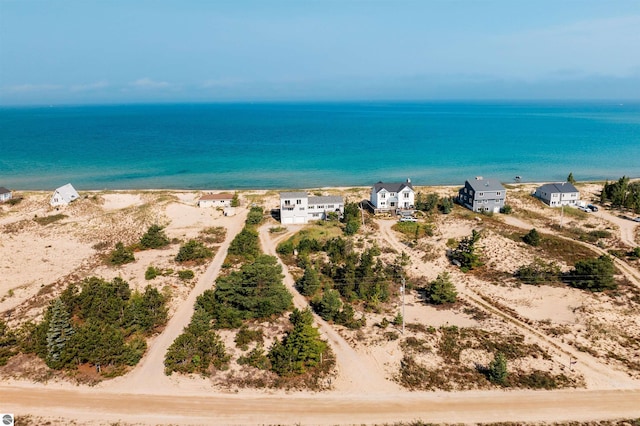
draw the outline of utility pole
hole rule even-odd
[[[560,228],[564,227],[563,226],[563,218],[564,204],[561,204],[561,211]]]
[[[401,289],[402,295],[402,334],[404,334],[405,330],[405,292],[406,294],[405,285],[405,279],[403,276],[402,281],[402,285]]]

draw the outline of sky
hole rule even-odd
[[[0,0],[0,105],[22,105],[181,102],[346,101],[387,100],[410,101],[455,100],[587,100],[610,99],[640,100],[640,0],[439,0],[357,0],[231,0],[227,1],[183,0]]]

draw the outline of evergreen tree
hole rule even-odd
[[[457,248],[452,251],[450,255],[451,259],[459,264],[462,271],[466,272],[476,267],[481,265],[479,257],[475,251],[475,244],[480,238],[480,233],[472,229],[472,234],[470,237],[466,237],[461,240]]]
[[[181,262],[192,261],[201,262],[209,258],[213,257],[213,252],[205,246],[202,242],[194,240],[190,240],[181,246],[178,253],[175,258],[176,262]]]
[[[597,292],[609,289],[614,289],[617,287],[614,279],[614,273],[615,269],[613,261],[608,255],[603,255],[596,259],[588,259],[577,261],[573,270],[565,274],[564,278],[571,286],[592,291]]]
[[[272,346],[268,355],[272,365],[272,370],[279,375],[284,376],[304,373],[307,369],[315,366],[321,361],[322,355],[327,349],[327,343],[321,340],[319,332],[313,325],[313,316],[309,310],[300,311],[295,308],[289,318],[294,328],[285,335],[282,341],[276,340]]]
[[[122,242],[117,242],[115,248],[115,250],[110,253],[109,262],[114,265],[120,265],[133,262],[135,261],[135,257],[132,249],[125,247]]]
[[[167,246],[170,242],[162,227],[154,224],[155,225],[150,226],[146,233],[141,237],[140,244],[142,248],[147,249],[155,249]]]
[[[507,362],[505,356],[499,351],[495,356],[493,361],[488,366],[487,376],[490,381],[495,384],[504,385],[506,381],[508,375],[507,366]]]
[[[301,294],[307,296],[312,296],[317,293],[321,286],[320,278],[317,271],[311,265],[307,265],[304,272],[303,276],[296,282],[296,287]]]
[[[326,321],[334,321],[340,313],[342,302],[338,291],[331,289],[325,289],[321,298],[313,301],[312,304],[314,311]]]
[[[541,236],[540,235],[535,228],[533,228],[523,237],[523,241],[527,244],[535,247],[539,246],[541,240]]]
[[[70,341],[74,334],[74,330],[71,324],[67,308],[62,301],[58,297],[53,303],[49,325],[46,337],[47,345],[47,350],[46,363],[52,368],[60,368],[66,361],[64,352],[68,342]]]
[[[575,185],[576,183],[576,181],[573,176],[572,172],[570,172],[567,178],[567,182],[572,184]]]
[[[446,271],[437,276],[436,280],[432,281],[426,291],[426,296],[428,301],[433,304],[438,304],[455,303],[457,299],[457,292],[454,285],[450,280],[450,276]]]

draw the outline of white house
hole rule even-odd
[[[560,183],[550,183],[541,186],[535,190],[534,195],[546,204],[552,207],[559,207],[563,205],[568,206],[579,206],[580,196],[578,189],[572,184],[568,182],[562,182]]]
[[[341,215],[344,213],[344,199],[340,196],[310,196],[305,192],[282,192],[280,195],[280,219],[282,224],[305,224],[310,221],[327,219],[329,213],[335,212]]]
[[[75,200],[79,198],[79,195],[73,186],[69,183],[65,185],[56,189],[52,196],[50,201],[50,205],[54,207],[59,206],[65,206]]]
[[[8,189],[4,187],[0,187],[0,202],[4,202],[12,198],[12,192]]]
[[[221,193],[219,194],[205,194],[200,198],[198,202],[198,206],[203,208],[210,207],[231,207],[231,203],[234,195],[227,193]]]
[[[380,211],[391,211],[414,208],[415,192],[409,178],[406,182],[398,183],[388,183],[378,182],[372,187],[370,201],[374,208]]]

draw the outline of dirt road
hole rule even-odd
[[[98,390],[61,390],[37,388],[16,388],[0,387],[0,404],[3,411],[19,415],[27,412],[38,416],[72,418],[83,424],[98,421],[106,423],[121,421],[148,424],[195,424],[220,425],[293,424],[316,425],[363,424],[420,420],[437,423],[506,422],[542,421],[551,422],[575,420],[581,421],[640,417],[640,390],[614,391],[558,391],[552,392],[518,391],[511,392],[493,391],[488,392],[388,394],[372,396],[327,394],[310,396],[284,395],[235,395],[187,396],[114,394]]]

